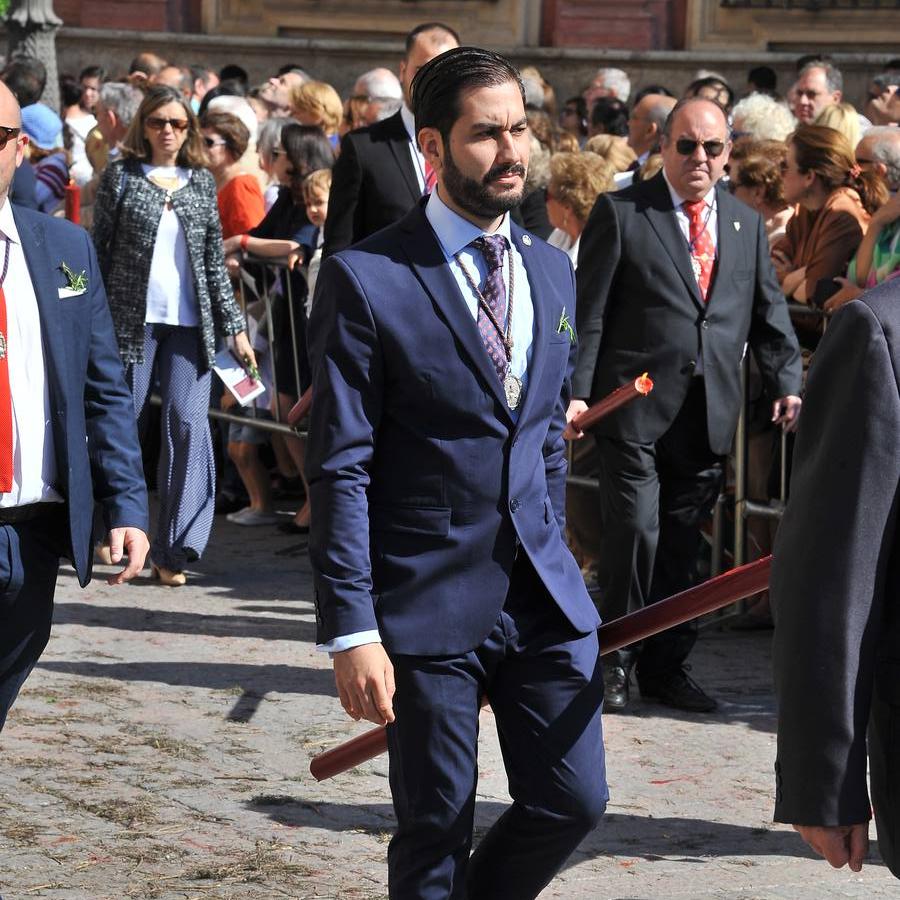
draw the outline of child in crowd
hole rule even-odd
[[[307,216],[314,230],[304,229],[304,237],[309,236],[309,245],[302,241],[302,249],[292,256],[292,263],[305,263],[307,267],[308,294],[305,302],[307,318],[311,309],[316,281],[321,261],[324,238],[324,224],[327,216],[329,195],[332,178],[331,169],[319,169],[309,174],[303,182],[303,195]]]

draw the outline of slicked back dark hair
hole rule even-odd
[[[475,47],[458,47],[447,51],[433,59],[420,69],[413,80],[411,94],[417,134],[422,128],[431,127],[437,129],[446,145],[450,132],[460,113],[460,99],[464,91],[485,87],[493,87],[512,82],[516,84],[521,94],[524,107],[525,97],[524,86],[518,71],[509,60],[495,52]]]
[[[423,34],[434,31],[443,33],[452,38],[458,46],[460,43],[460,38],[458,34],[452,27],[440,22],[427,22],[414,27],[406,36],[405,43],[405,56],[408,57],[418,37]]]

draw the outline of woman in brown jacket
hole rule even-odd
[[[853,148],[840,132],[826,126],[802,125],[787,139],[787,158],[781,163],[785,201],[797,205],[797,211],[788,224],[785,235],[773,246],[772,257],[783,291],[787,297],[801,303],[815,302],[817,283],[824,279],[828,284],[837,276],[843,275],[864,236],[871,214],[887,200],[888,192],[883,180],[874,172],[862,171],[856,162]]]

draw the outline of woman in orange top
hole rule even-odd
[[[864,171],[857,165],[853,149],[845,136],[834,129],[825,126],[801,125],[787,140],[787,157],[782,163],[782,177],[785,201],[797,205],[797,211],[788,223],[785,235],[773,246],[772,257],[784,295],[800,303],[814,302],[818,282],[826,278],[829,287],[835,277],[843,275],[865,234],[872,213],[887,201],[888,193],[883,181],[876,173]]]
[[[216,180],[218,205],[224,239],[247,232],[253,228],[265,217],[264,201],[257,177],[253,174],[242,171],[239,161],[247,149],[250,136],[248,129],[239,118],[226,112],[206,112],[200,123],[210,162],[210,168]]]

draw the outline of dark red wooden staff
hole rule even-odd
[[[591,406],[573,419],[572,424],[581,431],[588,429],[615,410],[640,396],[645,396],[652,391],[654,383],[646,372],[633,380],[621,386],[604,398]]]
[[[768,587],[772,556],[767,557],[731,570],[692,588],[601,626],[599,633],[600,647],[604,655],[690,620],[761,592]],[[387,738],[385,727],[378,727],[316,756],[310,762],[310,773],[319,781],[330,778],[387,751]]]
[[[287,418],[288,425],[294,428],[309,414],[312,404],[312,389],[311,387],[306,390],[292,407],[288,413]]]

